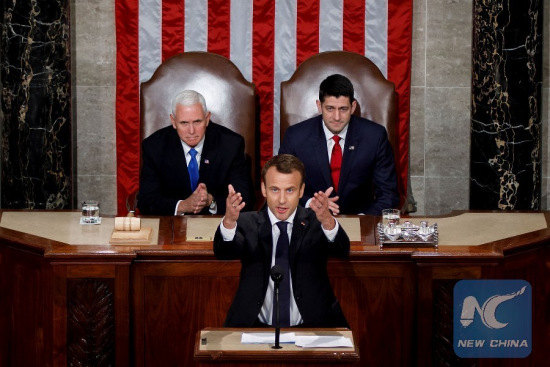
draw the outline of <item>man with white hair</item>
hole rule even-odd
[[[211,121],[204,97],[196,91],[186,90],[175,96],[172,102],[171,125],[157,131],[142,142],[142,164],[138,204],[141,214],[150,215],[217,214],[225,213],[225,200],[228,194],[229,183],[241,192],[246,205],[244,210],[252,210],[255,199],[249,168],[246,162],[244,151],[245,144],[242,136],[226,128]]]

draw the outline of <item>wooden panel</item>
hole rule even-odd
[[[17,250],[12,248],[7,248],[7,266],[6,296],[10,300],[9,311],[6,315],[10,315],[8,332],[9,348],[6,361],[8,366],[52,366],[52,340],[51,335],[52,329],[51,284],[49,271],[42,256]]]
[[[136,366],[188,366],[193,364],[193,347],[197,332],[206,327],[221,327],[238,285],[240,264],[235,263],[208,262],[184,262],[168,264],[138,264],[134,266],[136,320]]]
[[[396,366],[408,365],[412,359],[410,342],[413,336],[413,315],[415,302],[414,295],[414,276],[411,263],[393,263],[381,264],[366,262],[333,263],[329,270],[333,288],[356,339],[356,343],[359,347],[362,365],[379,365]],[[336,276],[333,268],[346,267],[350,270],[348,275]]]
[[[115,366],[115,329],[114,296],[114,281],[110,279],[72,279],[67,282],[68,295],[67,312],[67,366]]]

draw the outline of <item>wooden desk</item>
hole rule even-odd
[[[103,363],[119,366],[193,366],[193,347],[197,332],[207,327],[221,327],[238,284],[240,263],[214,259],[211,241],[191,242],[186,240],[187,217],[166,217],[159,220],[158,245],[140,246],[73,245],[0,227],[0,366],[63,366],[71,364],[96,365]],[[452,365],[475,364],[482,366],[550,366],[550,249],[550,228],[543,229],[474,246],[462,245],[440,246],[438,250],[428,248],[386,247],[382,250],[374,245],[374,226],[380,218],[360,216],[361,240],[353,243],[349,260],[331,260],[328,266],[332,284],[356,339],[362,366],[421,366],[440,365],[447,361]],[[466,361],[455,357],[452,344],[452,293],[454,284],[461,279],[525,279],[531,284],[533,292],[533,342],[531,356],[521,360],[485,359]],[[456,213],[444,218],[451,222]]]
[[[303,363],[308,366],[319,366],[341,364],[354,364],[359,361],[359,356],[355,345],[352,331],[348,329],[337,328],[329,329],[304,329],[290,328],[281,330],[281,334],[291,332],[297,335],[305,335],[342,336],[351,339],[353,347],[315,348],[302,348],[292,344],[280,343],[281,349],[272,349],[273,344],[241,344],[241,338],[243,333],[269,332],[274,333],[273,329],[269,330],[263,329],[206,328],[197,333],[194,352],[195,360],[199,362],[224,362],[224,366],[231,363],[236,366],[246,363],[254,362],[254,366],[269,366],[275,364],[294,364]],[[200,365],[211,366],[211,363],[204,363]]]

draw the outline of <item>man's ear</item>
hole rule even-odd
[[[316,104],[318,109],[319,114],[322,114],[322,102],[321,104],[320,100],[316,100]]]
[[[176,122],[172,114],[170,114],[170,120],[172,125],[175,130],[176,128]]]
[[[357,102],[355,99],[351,104],[351,114],[353,114],[357,106]]]
[[[267,196],[267,190],[265,184],[265,183],[263,180],[261,183],[261,189],[263,197],[266,198]]]
[[[305,188],[305,184],[304,182],[301,186],[299,193],[301,194],[299,196],[301,199],[304,193]]]
[[[211,114],[211,112],[208,112],[205,117],[206,122],[206,126],[208,126],[210,120]]]

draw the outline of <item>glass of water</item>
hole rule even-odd
[[[390,223],[396,226],[399,225],[400,221],[400,213],[399,209],[384,209],[383,211],[382,209],[383,226],[386,227],[390,227]]]
[[[99,215],[99,202],[97,201],[91,200],[87,200],[82,203],[82,222],[84,223],[91,224],[95,224],[99,223],[100,218]]]

